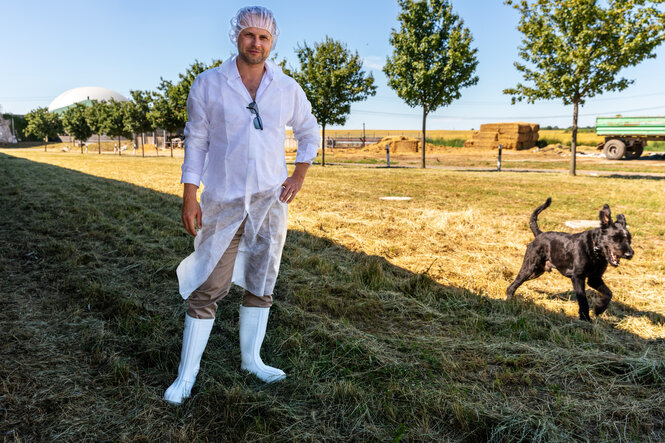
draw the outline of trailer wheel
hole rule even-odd
[[[633,151],[629,151],[625,153],[626,159],[631,160],[639,158],[642,154],[644,149],[642,144],[635,144],[633,148]]]
[[[625,143],[621,140],[617,139],[611,139],[605,143],[604,152],[607,159],[618,160],[622,158],[626,152],[626,147]]]

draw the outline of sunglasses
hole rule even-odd
[[[255,115],[255,119],[253,121],[254,127],[259,130],[263,130],[263,126],[261,118],[259,114],[258,104],[254,101],[252,101],[247,107],[247,109],[249,109],[251,113]]]

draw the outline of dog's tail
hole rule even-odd
[[[537,236],[542,233],[538,226],[537,219],[539,214],[551,205],[551,197],[548,197],[544,204],[535,209],[530,218],[530,227],[534,235]]]

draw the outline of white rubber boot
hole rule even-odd
[[[239,320],[239,331],[241,355],[241,369],[246,370],[254,374],[260,379],[266,383],[270,383],[284,379],[286,376],[282,370],[265,365],[260,358],[260,349],[265,335],[269,312],[270,308],[246,307],[241,305]]]
[[[186,315],[183,337],[183,341],[180,364],[178,370],[178,377],[170,387],[165,392],[164,399],[168,402],[175,405],[180,405],[184,399],[189,397],[200,367],[200,361],[209,338],[214,321],[214,319],[196,319]]]

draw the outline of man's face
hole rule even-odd
[[[239,57],[245,62],[249,64],[261,64],[267,59],[270,53],[272,42],[272,37],[270,33],[264,29],[253,27],[249,27],[242,30],[239,35],[237,40],[238,44]]]

